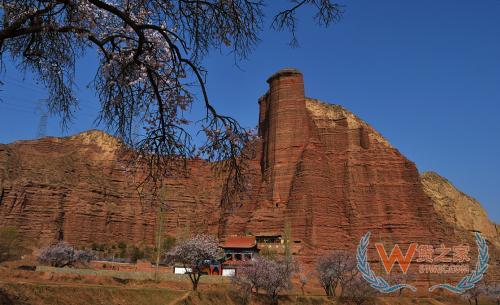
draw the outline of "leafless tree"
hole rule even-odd
[[[252,135],[235,120],[216,111],[206,89],[206,72],[201,62],[212,49],[228,50],[239,60],[245,58],[256,45],[265,20],[265,0],[112,0],[2,0],[0,4],[0,15],[3,20],[0,26],[0,60],[2,67],[7,55],[17,63],[18,69],[31,72],[48,90],[48,106],[50,113],[61,115],[63,126],[70,122],[79,103],[74,93],[75,62],[90,50],[96,50],[99,58],[93,85],[101,103],[100,121],[116,133],[135,152],[133,160],[140,162],[130,168],[147,168],[144,181],[160,186],[164,176],[169,176],[179,163],[185,164],[186,159],[199,154],[217,165],[217,169],[231,181],[233,187],[242,187],[243,181],[241,173],[245,159],[243,150]],[[290,0],[290,8],[277,13],[272,22],[276,30],[288,29],[295,34],[297,13],[302,8],[307,6],[315,8],[317,23],[326,26],[338,20],[342,13],[342,6],[327,0]],[[188,126],[194,124],[185,117],[196,98],[197,91],[206,111],[198,125],[206,140],[201,147],[195,147]],[[134,132],[134,126],[142,127],[142,131]]]
[[[296,35],[296,25],[297,21],[296,14],[299,8],[306,5],[313,5],[316,9],[315,19],[320,24],[326,26],[338,21],[342,17],[343,9],[341,5],[327,0],[293,0],[294,5],[290,8],[282,11],[275,15],[273,19],[272,26],[275,29],[281,31],[285,29],[290,31],[292,35],[292,39],[290,43],[291,46],[298,46],[298,41]]]
[[[336,291],[338,287],[341,288],[339,296],[342,296],[344,288],[354,277],[357,273],[356,262],[355,257],[349,252],[340,250],[336,250],[326,256],[321,257],[318,262],[316,268],[319,281],[327,296],[337,296]]]
[[[77,250],[72,247],[64,242],[60,242],[56,244],[45,248],[44,248],[39,255],[38,260],[40,263],[49,265],[55,267],[60,267],[73,266],[78,263],[86,264],[91,261],[94,257],[93,253],[85,250]]]
[[[192,283],[193,292],[197,290],[200,278],[203,274],[203,269],[209,266],[210,263],[222,259],[224,255],[223,251],[218,247],[218,240],[214,236],[201,234],[180,242],[176,247],[166,254],[166,260],[169,262],[182,264],[185,269],[191,271],[187,272]]]
[[[478,305],[479,299],[481,295],[485,295],[487,294],[487,290],[486,286],[482,284],[480,284],[476,285],[471,289],[469,289],[462,294],[461,296],[466,300],[472,305],[474,301],[474,305]]]
[[[497,305],[500,305],[500,283],[498,282],[493,282],[489,284],[488,283],[485,290],[485,294],[490,298],[495,301]]]
[[[343,296],[349,303],[356,305],[365,305],[374,304],[374,298],[376,291],[371,287],[369,285],[360,275],[354,277],[346,284],[345,288],[345,292]]]
[[[302,295],[305,295],[305,289],[304,291],[305,286],[308,282],[309,278],[309,274],[300,274],[299,278],[299,282],[301,286],[300,285],[301,289]]]

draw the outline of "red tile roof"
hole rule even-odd
[[[225,242],[220,246],[223,248],[251,248],[255,246],[256,246],[256,240],[254,236],[233,236],[226,238]]]

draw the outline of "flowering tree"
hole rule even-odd
[[[206,72],[201,63],[210,50],[225,48],[233,53],[237,59],[245,58],[256,44],[264,21],[265,0],[133,0],[2,0],[0,4],[0,15],[3,21],[0,25],[0,63],[8,55],[16,61],[21,70],[30,71],[48,88],[50,112],[61,115],[63,124],[69,123],[78,103],[74,90],[75,61],[91,49],[96,50],[99,58],[93,86],[101,102],[100,120],[113,130],[131,147],[140,152],[133,158],[147,165],[146,181],[161,183],[162,177],[170,173],[174,164],[198,153],[213,161],[227,160],[217,163],[239,185],[242,149],[250,138],[249,133],[230,117],[218,113],[211,103],[205,87]],[[316,10],[315,18],[318,23],[327,26],[341,17],[343,7],[328,0],[290,0],[292,7],[279,12],[274,16],[272,24],[275,30],[288,29],[295,34],[297,11],[308,5]],[[191,134],[186,127],[191,123],[184,116],[195,100],[194,87],[199,87],[201,101],[207,111],[200,128],[207,138],[205,143],[198,151],[191,142]],[[133,126],[144,126],[142,132],[134,132]]]
[[[264,261],[270,259],[263,257],[256,257],[245,265],[240,266],[236,275],[232,278],[233,284],[246,294],[250,293],[254,291],[258,293],[259,289],[263,287],[262,278],[261,276],[264,271],[265,265]]]
[[[195,237],[182,241],[172,250],[165,255],[168,262],[182,264],[185,269],[191,271],[187,272],[192,283],[193,290],[196,292],[200,278],[203,274],[203,269],[207,267],[211,262],[220,260],[224,257],[224,253],[219,247],[217,238],[209,235],[196,235]]]
[[[278,261],[262,257],[257,257],[246,266],[239,268],[236,276],[233,282],[236,285],[243,291],[247,293],[250,292],[254,289],[256,294],[260,288],[265,291],[271,299],[273,303],[277,303],[279,292],[291,289],[291,278],[294,272],[298,270],[296,262],[289,260]]]
[[[336,296],[336,292],[337,286],[341,288],[340,296],[342,296],[344,288],[353,278],[357,274],[356,261],[353,255],[345,251],[334,251],[326,256],[321,257],[318,262],[316,268],[318,275],[318,280],[328,296]]]
[[[59,242],[59,243],[45,248],[42,250],[38,258],[38,260],[40,263],[49,265],[55,267],[60,267],[73,266],[77,263],[81,263],[85,264],[89,262],[93,259],[94,255],[90,252],[83,250],[76,250],[65,242]]]

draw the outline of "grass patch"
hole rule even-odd
[[[165,289],[149,288],[131,288],[84,286],[54,285],[9,283],[2,286],[4,291],[12,302],[11,305],[22,305],[26,304],[41,305],[86,305],[90,304],[101,305],[135,304],[140,305],[163,305],[169,303],[183,295],[186,292]]]

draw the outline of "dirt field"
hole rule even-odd
[[[230,305],[242,305],[246,303],[242,296],[227,282],[218,282],[207,277],[199,286],[199,292],[194,293],[190,291],[190,283],[183,277],[169,277],[158,283],[148,280],[123,279],[123,274],[102,275],[98,274],[89,274],[76,270],[56,270],[32,271],[16,270],[14,265],[0,265],[0,305],[86,305],[90,304],[105,305]],[[344,304],[340,301],[329,299],[321,295],[321,290],[309,287],[306,291],[307,296],[303,296],[297,291],[292,291],[290,295],[280,297],[279,304],[286,305],[298,304],[307,305],[334,304]],[[435,299],[425,298],[411,298],[379,297],[376,301],[376,305],[408,305],[412,304],[427,305],[459,305],[467,303],[457,298],[439,297]],[[247,305],[263,305],[271,303],[265,296],[260,295],[251,297]],[[491,302],[480,300],[480,305],[495,305]]]

